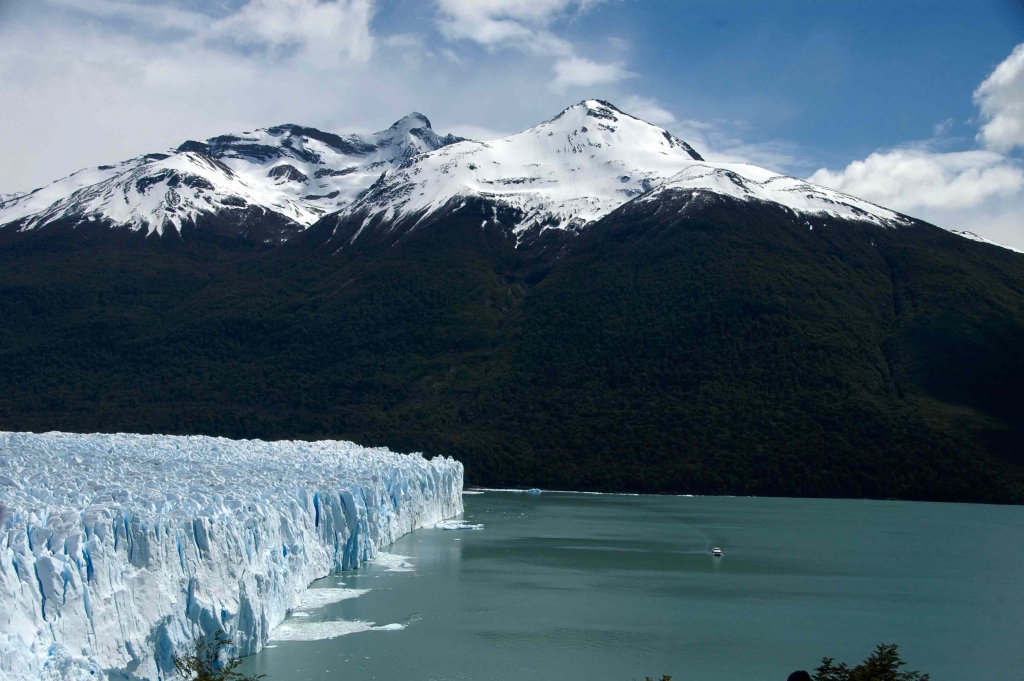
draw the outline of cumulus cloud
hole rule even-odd
[[[72,11],[87,19],[116,20],[162,32],[178,32],[178,41],[216,49],[240,48],[274,57],[287,57],[303,52],[313,53],[319,59],[340,57],[366,61],[374,48],[369,24],[375,8],[371,0],[249,0],[232,12],[219,16],[182,8],[170,2],[142,3],[129,0],[44,0],[46,5]]]
[[[553,58],[554,78],[551,83],[553,88],[587,87],[618,82],[634,75],[620,62],[597,62],[579,55],[572,44],[551,30],[552,24],[568,15],[583,13],[601,0],[438,0],[439,17],[438,26],[444,36],[453,41],[466,40],[474,42],[488,49],[513,49],[540,56]]]
[[[552,115],[567,104],[564,95],[548,88],[552,77],[545,69],[522,68],[534,56],[518,51],[468,56],[427,27],[423,32],[391,31],[377,24],[377,6],[369,0],[236,0],[213,3],[185,0],[0,0],[0,76],[4,100],[18,106],[0,107],[0,126],[11,133],[0,139],[0,193],[29,190],[77,170],[175,146],[183,141],[291,122],[343,133],[378,131],[412,110],[424,111],[441,130],[490,135],[486,130],[468,127],[484,125],[499,131],[516,131]]]
[[[723,162],[748,163],[786,174],[793,174],[813,168],[795,144],[780,140],[771,140],[752,142],[745,138],[750,136],[752,132],[747,125],[739,121],[722,120],[708,121],[682,119],[661,123],[671,132],[691,145],[708,161]]]
[[[242,46],[287,54],[294,50],[304,50],[317,60],[343,58],[362,61],[368,60],[374,47],[369,25],[374,9],[371,0],[335,0],[329,3],[316,0],[251,0],[237,12],[213,22],[197,36],[205,41],[224,41]]]
[[[952,229],[972,231],[992,240],[1017,247],[1024,247],[1024,163],[1008,154],[1015,148],[1024,146],[1024,47],[1022,43],[975,90],[974,101],[980,110],[982,123],[977,138],[983,148],[958,152],[938,151],[934,140],[907,147],[878,151],[837,171],[821,168],[811,175],[810,181],[843,191]],[[949,120],[935,125],[935,138],[943,137],[950,128]]]
[[[580,57],[572,57],[558,60],[555,64],[555,78],[553,85],[558,88],[574,86],[581,86],[585,87],[616,82],[633,75],[621,63],[599,63]]]
[[[624,111],[641,119],[656,125],[665,126],[676,122],[676,116],[661,104],[657,99],[633,95],[622,99],[620,108]]]
[[[975,91],[974,99],[979,108],[984,122],[978,136],[979,141],[989,148],[1007,153],[1016,147],[1024,147],[1024,42],[1011,53]]]
[[[371,25],[374,5],[368,0],[248,0],[228,8],[219,3],[139,2],[124,0],[48,0],[10,5],[0,28],[0,75],[5,101],[19,104],[0,111],[0,122],[6,130],[19,130],[0,141],[0,184],[4,191],[27,190],[75,170],[176,145],[188,137],[203,137],[296,119],[301,122],[326,120],[337,106],[335,92],[367,80],[364,67],[375,51]],[[363,90],[379,88],[370,82]]]
[[[907,213],[913,213],[925,208],[964,209],[995,199],[1008,197],[1024,190],[1024,168],[1000,154],[985,150],[939,153],[923,149],[896,149],[890,151],[873,153],[864,160],[851,162],[845,169],[838,171],[820,169],[811,176],[810,181],[837,189]]]
[[[440,15],[438,23],[443,33],[451,39],[468,39],[486,46],[516,47],[536,51],[540,53],[569,55],[572,51],[571,46],[547,30],[554,21],[572,11],[583,12],[596,3],[591,0],[438,0]]]
[[[586,41],[592,55],[563,37],[574,22],[588,20],[596,0],[436,0],[416,6],[417,20],[393,23],[379,0],[0,0],[0,81],[5,101],[19,104],[0,108],[0,126],[15,133],[0,137],[0,193],[30,190],[74,171],[173,147],[184,141],[291,122],[341,133],[378,131],[414,109],[426,113],[441,131],[484,139],[523,130],[585,96],[602,96],[659,125],[676,118],[653,99],[624,100],[620,85],[637,79],[628,67],[630,41],[616,36]],[[584,90],[570,97],[565,92],[573,88]]]

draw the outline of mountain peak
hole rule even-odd
[[[83,170],[28,195],[0,196],[0,226],[16,222],[26,230],[59,220],[75,222],[100,220],[116,225],[162,234],[166,226],[180,232],[183,225],[213,217],[240,220],[247,210],[266,210],[276,215],[293,230],[307,226],[324,215],[346,206],[375,181],[383,170],[400,165],[409,158],[461,140],[452,136],[438,137],[426,116],[414,111],[380,133],[339,135],[291,123],[234,134],[223,134],[203,141],[189,140],[166,153],[150,154],[118,164]]]
[[[390,126],[389,130],[402,130],[404,131],[421,128],[432,129],[430,121],[426,116],[421,113],[414,111],[400,119]]]
[[[667,199],[681,193],[726,195],[740,200],[770,202],[804,214],[824,214],[888,225],[900,221],[896,214],[826,189],[745,164],[707,163],[693,148],[664,129],[630,115],[602,99],[585,99],[546,121],[517,134],[487,142],[472,142],[435,133],[427,116],[413,111],[379,133],[342,136],[293,123],[184,143],[175,149],[77,173],[28,195],[0,198],[0,225],[19,223],[18,229],[31,229],[55,221],[101,221],[159,233],[168,225],[177,231],[207,218],[242,220],[249,210],[272,211],[292,231],[309,225],[328,213],[392,221],[411,217],[410,226],[458,198],[482,196],[513,218],[502,223],[522,241],[551,228],[577,232],[633,199]]]
[[[616,113],[620,114],[624,114],[624,112],[606,100],[594,99],[589,100],[584,100],[577,106],[581,106],[585,108],[588,115],[598,118],[609,118],[614,119]]]
[[[364,221],[378,215],[389,221],[409,219],[409,224],[421,224],[424,217],[469,196],[483,197],[516,218],[509,226],[520,241],[551,228],[576,232],[637,197],[666,197],[679,193],[726,195],[739,200],[773,203],[800,213],[896,225],[902,220],[896,213],[809,183],[745,164],[706,162],[693,148],[664,129],[629,114],[601,99],[587,99],[571,106],[549,120],[519,133],[485,143],[463,142],[416,155],[389,172],[342,212],[342,216],[359,214]]]
[[[581,133],[586,134],[596,131],[601,138],[606,133],[620,133],[618,143],[650,145],[647,139],[653,135],[658,141],[659,145],[666,144],[670,147],[683,150],[692,160],[703,161],[704,159],[688,144],[664,129],[625,112],[606,100],[588,99],[568,107],[554,117],[539,125],[534,129],[548,129],[575,136]],[[611,141],[598,139],[597,144]]]

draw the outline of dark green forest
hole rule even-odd
[[[275,248],[194,231],[149,239],[122,231],[49,229],[30,234],[0,233],[0,430],[123,431],[275,439],[338,438],[400,450],[452,455],[465,463],[468,485],[669,493],[857,497],[1014,503],[1024,502],[1024,409],[1018,395],[1024,387],[1024,256],[919,223],[897,229],[830,219],[805,220],[780,207],[679,195],[657,204],[628,204],[576,237],[555,237],[516,249],[505,233],[479,225],[483,202],[443,215],[394,241],[349,243],[350,226],[326,220]]]

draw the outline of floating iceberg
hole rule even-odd
[[[451,458],[399,454],[337,441],[303,442],[234,441],[220,438],[125,435],[24,434],[0,432],[0,680],[43,679],[166,679],[173,676],[172,656],[186,651],[195,637],[223,630],[234,642],[233,654],[246,655],[259,651],[288,611],[300,606],[309,583],[334,571],[355,568],[379,554],[379,549],[416,528],[435,525],[462,512],[463,466]]]
[[[484,524],[470,523],[463,520],[448,520],[437,523],[434,527],[435,529],[464,531],[465,530],[484,530]]]

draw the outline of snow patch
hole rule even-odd
[[[1018,253],[1024,253],[1024,251],[992,241],[974,233],[969,231],[948,230],[955,234],[966,239],[999,247]]]
[[[849,220],[871,222],[882,226],[895,227],[909,222],[906,218],[895,212],[846,194],[801,180],[777,174],[749,164],[694,162],[660,184],[650,192],[637,200],[641,202],[657,201],[672,191],[704,192],[726,196],[745,201],[760,201],[775,204],[804,215],[829,216]]]

